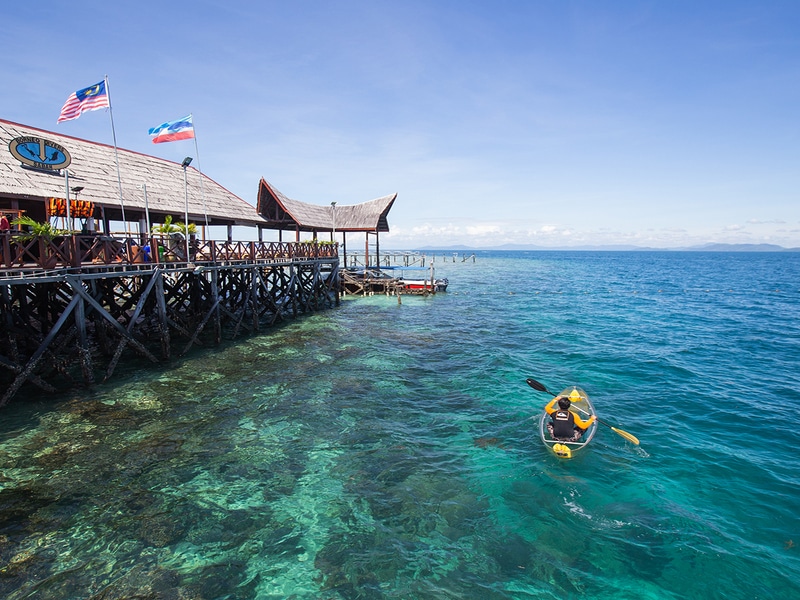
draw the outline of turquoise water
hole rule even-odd
[[[114,383],[55,400],[17,397],[0,415],[0,597],[12,599],[155,598],[219,599],[528,598],[656,599],[800,597],[800,433],[800,254],[612,253],[478,253],[476,262],[437,262],[437,275],[450,278],[449,292],[426,298],[377,296],[345,300],[341,307],[287,324],[264,335],[192,356],[164,371],[132,370]],[[602,419],[640,438],[635,447],[604,426],[582,454],[567,462],[551,455],[538,439],[534,420],[550,397],[525,385],[525,377],[534,377],[554,391],[575,383],[589,392]]]

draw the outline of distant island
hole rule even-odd
[[[498,246],[484,247],[472,247],[464,245],[440,246],[428,246],[415,248],[416,251],[450,251],[454,252],[477,251],[684,251],[707,252],[800,252],[800,247],[788,248],[772,244],[736,244],[710,243],[702,245],[676,248],[645,247],[630,245],[613,245],[558,247],[549,247],[521,244],[506,244]]]

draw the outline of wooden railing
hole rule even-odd
[[[302,260],[338,257],[338,244],[306,242],[274,242],[198,240],[191,235],[188,244],[189,261],[186,260],[187,244],[182,235],[153,235],[145,240],[104,235],[91,235],[77,234],[57,237],[31,236],[22,231],[0,231],[0,267],[5,268],[38,268],[47,270],[67,267],[78,268],[91,265],[129,265],[179,263],[213,264],[239,262],[246,263]]]

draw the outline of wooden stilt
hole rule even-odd
[[[34,353],[25,367],[18,375],[0,399],[0,407],[5,406],[11,398],[30,375],[50,344],[59,332],[61,328],[72,313],[75,307],[81,300],[76,296],[73,299],[39,347]]]
[[[280,321],[334,306],[339,300],[339,273],[337,257],[300,259],[295,255],[270,262],[251,251],[246,261],[211,265],[190,269],[178,264],[162,263],[131,267],[111,265],[67,273],[50,272],[35,278],[11,278],[0,283],[0,322],[6,327],[2,335],[8,340],[0,346],[0,384],[6,387],[0,406],[4,406],[27,383],[49,393],[80,382],[90,385],[98,378],[111,380],[121,361],[142,358],[152,363],[171,360],[173,343],[179,340],[182,355],[194,348],[251,333]]]

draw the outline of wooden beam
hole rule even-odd
[[[18,390],[33,371],[50,344],[59,332],[66,321],[72,313],[76,305],[80,302],[80,298],[76,295],[61,315],[57,322],[31,357],[24,369],[19,374],[0,399],[0,407],[5,406],[10,399]]]
[[[80,283],[78,279],[73,276],[67,276],[67,280],[79,296],[102,317],[108,321],[112,326],[123,338],[127,338],[130,344],[139,352],[153,362],[157,363],[158,359],[146,348],[137,340],[131,336],[125,328],[114,318],[93,298],[89,295]]]

